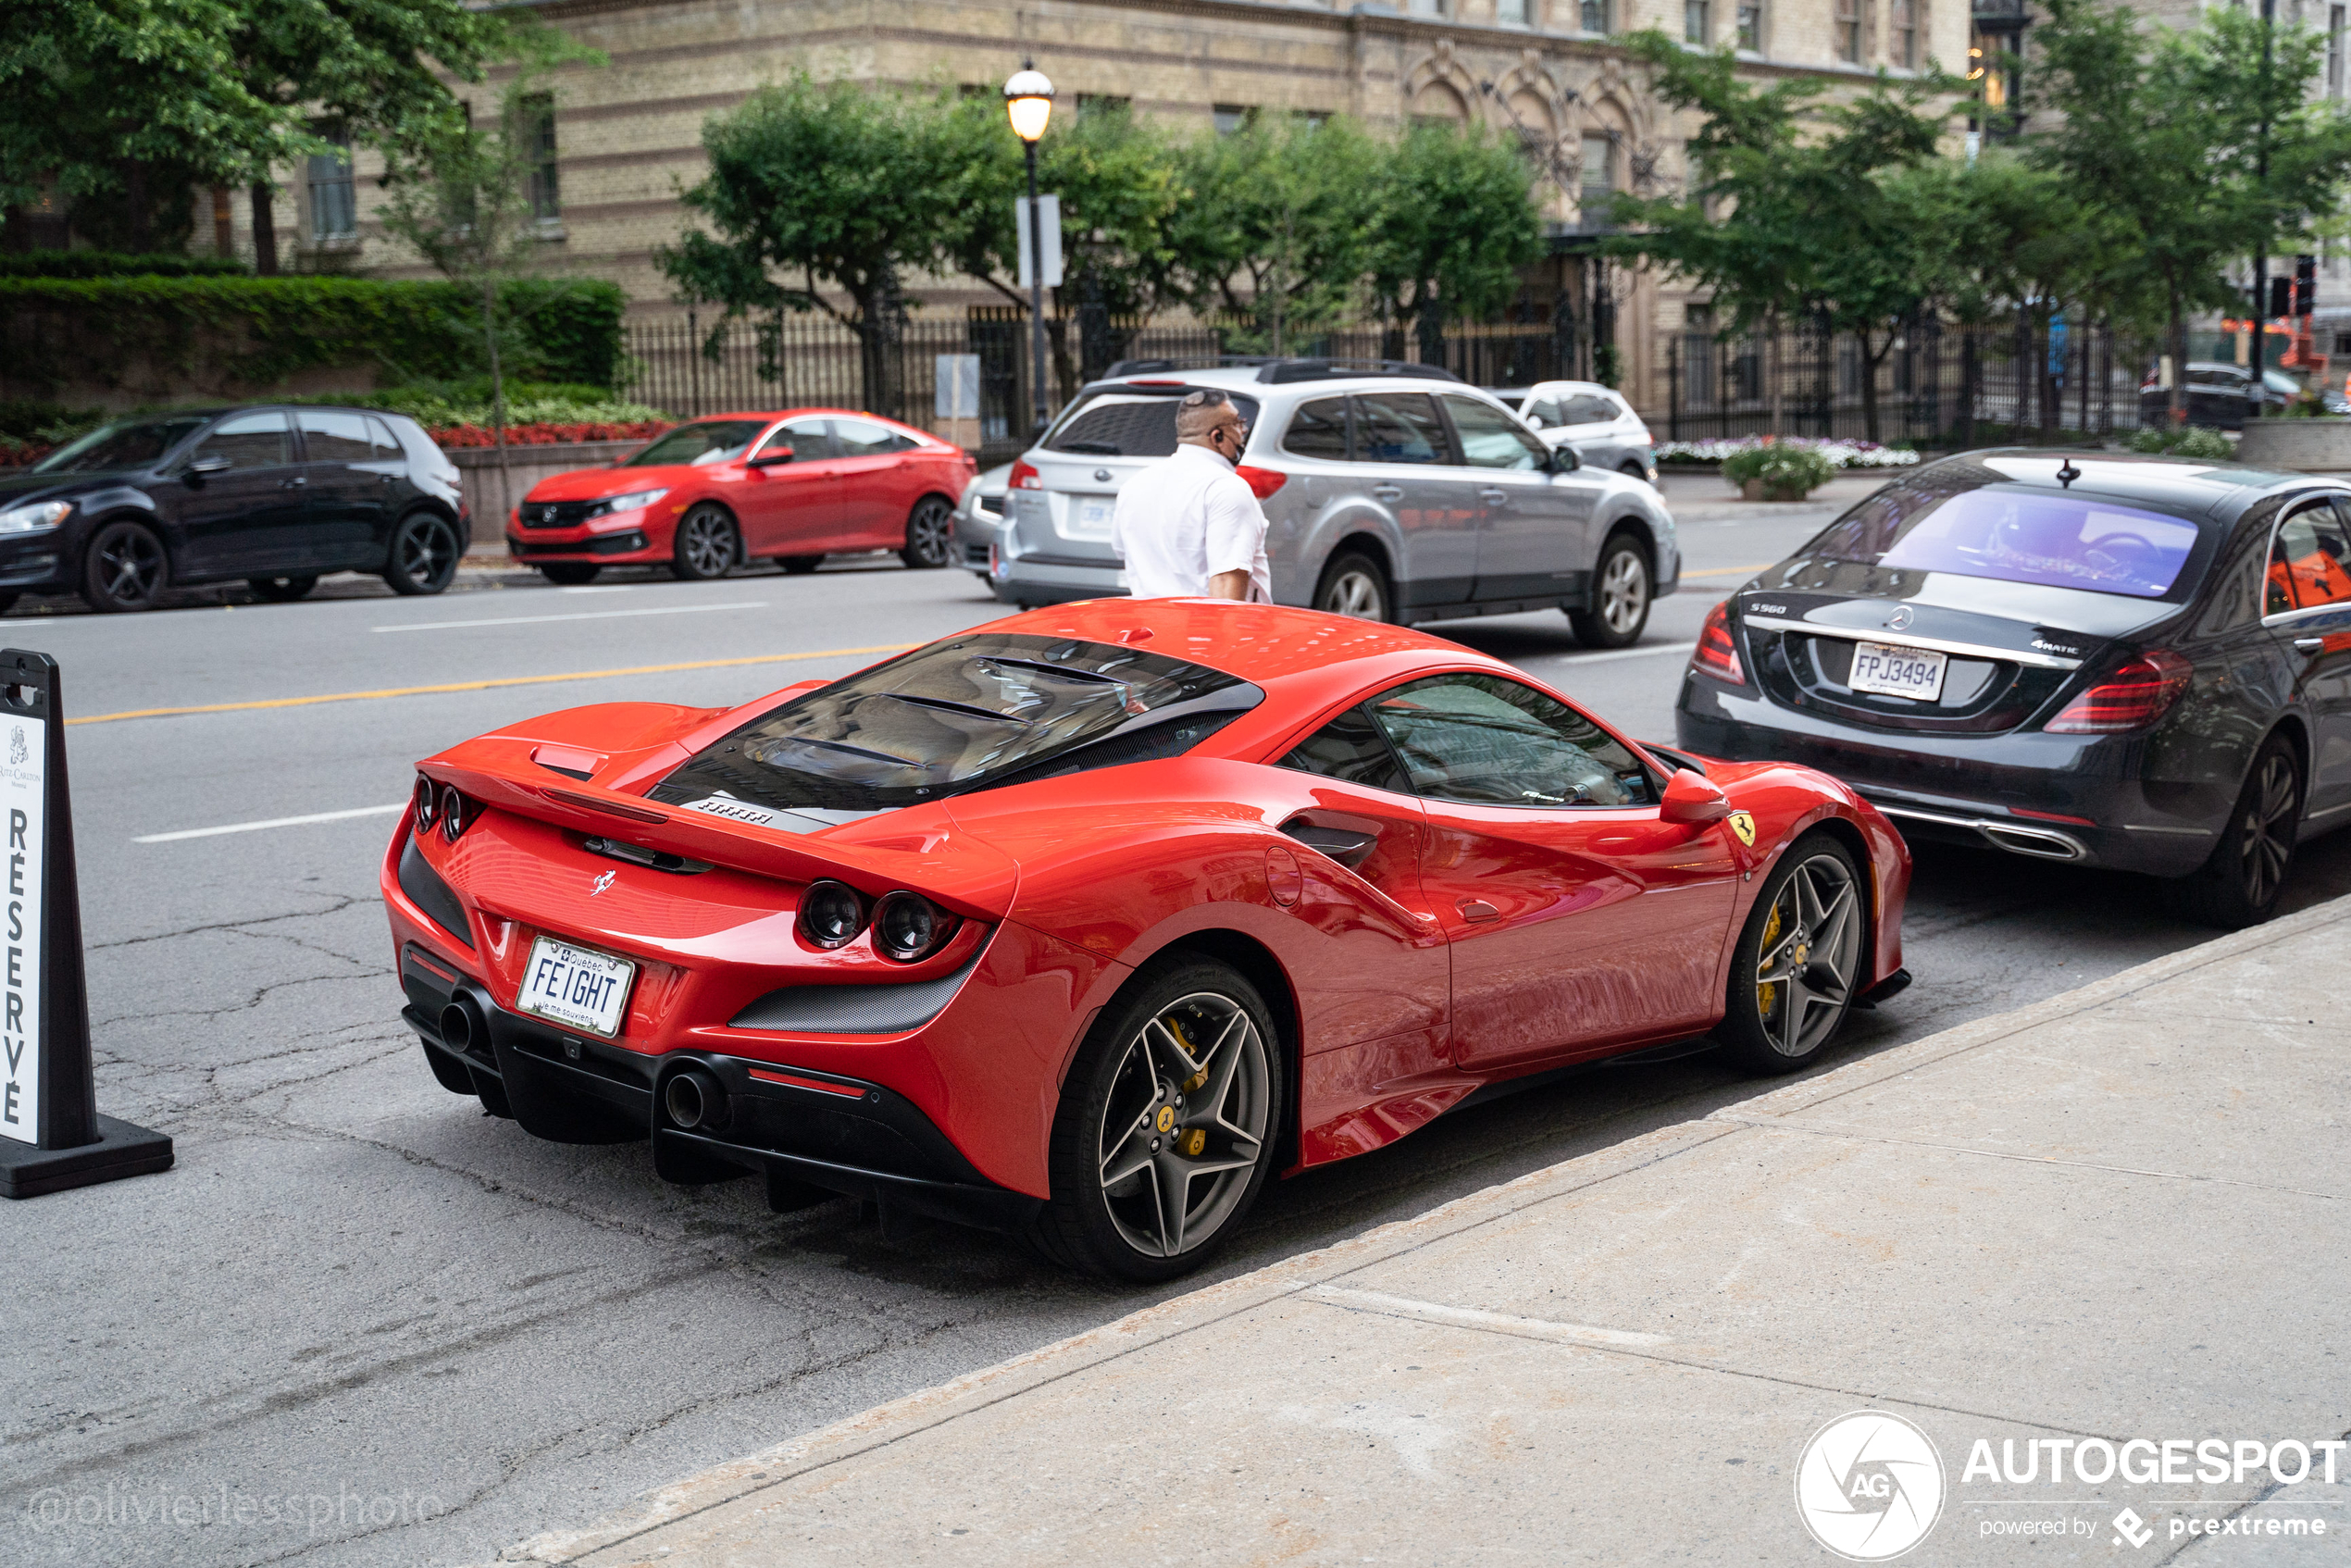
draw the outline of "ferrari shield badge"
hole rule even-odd
[[[1743,845],[1751,848],[1755,842],[1756,833],[1754,819],[1748,812],[1741,810],[1731,813],[1727,820],[1730,828]]]

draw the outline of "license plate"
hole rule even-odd
[[[542,935],[535,940],[517,996],[518,1009],[566,1027],[617,1039],[637,964]]]
[[[1073,537],[1108,538],[1111,534],[1115,504],[1114,499],[1074,499],[1069,509],[1070,523],[1068,532]]]
[[[1923,702],[1934,702],[1939,696],[1947,661],[1942,653],[1904,646],[1865,641],[1856,643],[1847,684],[1853,691],[1902,697]]]

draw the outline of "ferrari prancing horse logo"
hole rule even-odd
[[[597,877],[591,888],[590,897],[599,895],[609,888],[614,882],[617,872],[606,871]],[[1751,828],[1745,835],[1751,843]]]
[[[1728,827],[1745,847],[1751,847],[1755,844],[1756,831],[1753,816],[1748,812],[1742,810],[1732,812],[1727,819]]]

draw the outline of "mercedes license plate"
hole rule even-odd
[[[1856,644],[1847,685],[1856,691],[1896,696],[1924,702],[1937,701],[1945,676],[1947,656],[1939,652],[1862,641]]]
[[[1110,538],[1115,504],[1114,498],[1072,498],[1069,511],[1071,537]]]
[[[518,1010],[566,1027],[609,1039],[618,1039],[636,965],[632,962],[586,949],[542,935],[535,940],[517,995]]]

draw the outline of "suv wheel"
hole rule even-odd
[[[1387,576],[1377,563],[1360,552],[1345,551],[1335,556],[1326,566],[1313,601],[1314,607],[1329,613],[1383,622],[1392,620],[1392,604]]]
[[[1577,640],[1587,647],[1598,649],[1623,648],[1636,642],[1645,629],[1651,604],[1651,581],[1647,556],[1632,535],[1621,533],[1611,536],[1602,550],[1594,574],[1590,609],[1567,612]]]

